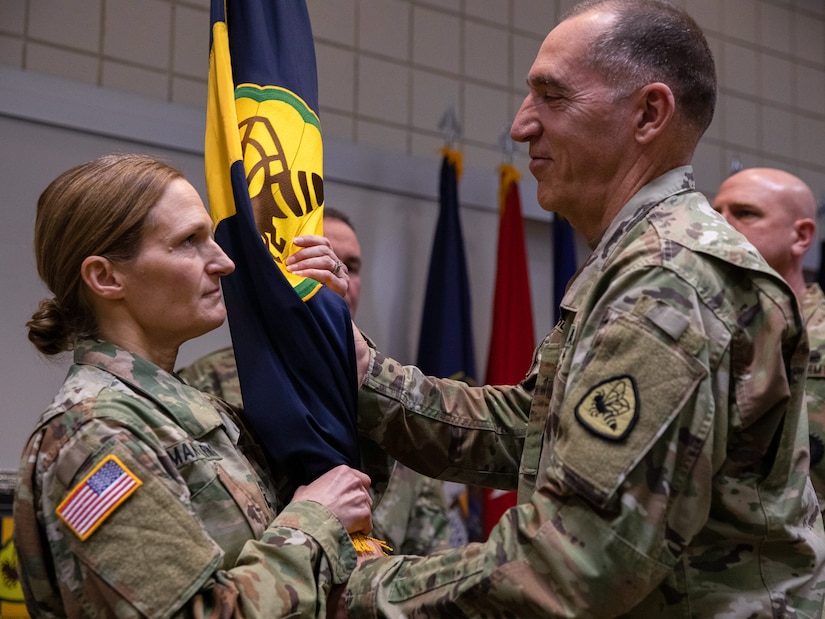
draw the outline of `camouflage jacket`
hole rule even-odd
[[[450,520],[442,482],[422,475],[394,461],[387,485],[373,509],[373,530],[371,535],[387,542],[395,554],[408,554],[425,555],[449,547]]]
[[[471,483],[518,487],[520,503],[506,513],[485,542],[427,557],[385,557],[366,562],[353,572],[345,593],[350,616],[431,617],[820,617],[823,605],[825,538],[808,472],[808,428],[802,404],[807,354],[800,313],[788,287],[694,189],[691,168],[673,170],[642,188],[618,214],[567,289],[559,323],[538,348],[529,375],[519,386],[477,387],[425,376],[374,351],[359,401],[360,428],[402,462],[425,473]]]
[[[426,554],[449,547],[449,527],[448,508],[444,495],[442,482],[425,476],[387,459],[385,453],[376,451],[370,461],[380,462],[379,466],[366,466],[373,479],[371,490],[375,502],[373,510],[373,536],[387,542],[395,554]],[[232,347],[226,347],[204,356],[176,372],[184,381],[200,390],[220,397],[236,408],[243,409],[243,404],[238,372]]]
[[[821,511],[825,511],[825,295],[818,284],[809,284],[801,301],[801,308],[807,331],[810,353],[806,384],[806,398],[810,435],[811,463],[811,476],[819,501]]]
[[[151,363],[111,344],[85,341],[74,352],[75,361],[59,393],[42,416],[23,453],[15,499],[15,540],[27,604],[34,617],[259,617],[324,615],[329,587],[346,579],[357,558],[346,531],[327,508],[309,500],[290,504],[275,517],[276,496],[265,471],[255,464],[255,447],[233,418],[231,410]]]

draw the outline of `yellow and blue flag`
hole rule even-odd
[[[296,485],[308,483],[338,464],[359,465],[356,425],[357,380],[351,321],[346,301],[319,282],[287,273],[283,260],[298,249],[291,241],[300,234],[323,234],[323,151],[318,110],[318,89],[314,46],[307,6],[303,0],[212,0],[210,59],[205,147],[206,183],[216,239],[236,264],[236,271],[222,280],[246,417],[273,466]]]

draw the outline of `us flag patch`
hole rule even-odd
[[[114,455],[109,455],[94,468],[69,494],[57,508],[56,513],[72,530],[82,540],[87,539],[104,520],[143,483]]]

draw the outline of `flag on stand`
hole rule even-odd
[[[283,260],[298,249],[292,242],[298,234],[322,234],[323,154],[318,108],[318,95],[314,45],[306,3],[302,0],[212,0],[210,57],[205,152],[206,182],[216,239],[236,264],[236,272],[222,280],[246,415],[274,468],[285,473],[294,486],[307,483],[339,464],[359,465],[356,426],[357,379],[350,316],[344,299],[312,279],[298,278],[285,270]]]
[[[471,302],[458,203],[458,181],[461,171],[461,155],[458,151],[444,148],[440,176],[440,209],[431,254],[418,349],[417,365],[425,374],[475,382],[475,359],[471,320]]]
[[[471,302],[458,203],[458,183],[461,173],[461,153],[444,147],[440,174],[439,213],[431,254],[416,364],[425,374],[462,380],[471,384],[476,384],[474,347],[471,320]],[[451,535],[450,544],[455,547],[480,539],[480,507],[464,484],[444,482],[445,497],[450,508]]]
[[[504,164],[499,167],[500,178],[499,195],[499,221],[496,274],[490,343],[485,384],[498,385],[513,385],[519,383],[525,376],[530,366],[535,345],[533,320],[524,228],[518,183],[519,173],[512,165]],[[485,539],[507,509],[515,505],[517,501],[517,492],[485,488],[483,492],[482,525]]]
[[[496,274],[490,343],[485,383],[497,385],[516,384],[523,379],[529,369],[535,345],[532,309],[523,219],[518,185],[519,173],[512,165],[504,164],[500,166],[499,221]]]
[[[560,305],[563,298],[567,284],[577,269],[576,249],[573,229],[567,220],[555,213],[552,232],[553,248],[553,261],[554,321],[558,322],[560,315]]]

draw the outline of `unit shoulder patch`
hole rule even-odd
[[[575,413],[576,418],[587,430],[600,437],[615,441],[620,441],[626,437],[632,429],[638,416],[638,395],[636,381],[630,375],[619,375],[605,380],[594,386],[584,395],[576,406]]]
[[[82,540],[87,539],[142,483],[115,455],[109,455],[96,465],[93,470],[74,487],[56,509],[56,513],[71,530]]]

